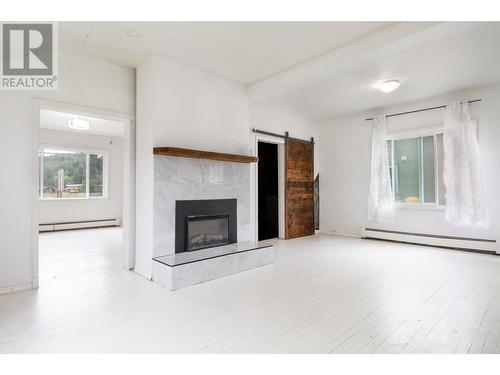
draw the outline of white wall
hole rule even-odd
[[[295,136],[309,137],[313,135],[303,129],[309,125],[304,121],[295,119],[291,121],[291,116],[267,111],[257,107],[251,107],[245,87],[222,78],[154,55],[137,68],[137,198],[136,213],[137,217],[136,246],[136,271],[147,278],[151,277],[153,246],[153,165],[152,148],[156,146],[174,146],[186,148],[251,155],[255,153],[255,134],[250,131],[253,126],[264,130],[281,132],[288,130]],[[252,199],[252,227],[255,219],[254,180],[255,172],[252,164],[249,189]]]
[[[365,113],[331,120],[321,124],[320,135],[322,146],[321,150],[320,185],[321,211],[320,226],[321,230],[350,235],[360,235],[360,228],[366,225],[368,188],[370,176],[371,129],[363,120],[374,113]],[[429,100],[398,107],[380,109],[380,113],[391,113],[427,107],[446,103],[450,100],[460,96],[469,99],[482,98],[483,102],[471,105],[472,117],[478,121],[478,134],[482,157],[482,163],[487,202],[491,218],[491,227],[486,230],[468,229],[451,227],[445,222],[443,210],[428,210],[409,208],[396,210],[396,223],[392,225],[383,225],[371,222],[370,227],[436,234],[463,236],[476,236],[482,238],[499,238],[500,230],[500,176],[498,172],[498,162],[500,158],[500,86],[486,88],[454,93]],[[388,122],[388,131],[423,128],[443,124],[443,110],[436,110],[416,114],[390,118]]]
[[[61,53],[60,60],[59,89],[55,91],[0,91],[0,175],[2,179],[0,183],[0,289],[21,285],[27,287],[31,284],[33,271],[32,266],[33,231],[37,222],[33,217],[34,184],[33,163],[33,144],[38,141],[38,134],[34,135],[33,129],[34,107],[34,98],[40,98],[113,111],[128,114],[135,113],[135,71],[81,55]]]
[[[123,173],[124,167],[123,138],[78,133],[44,129],[40,129],[40,144],[55,146],[79,148],[107,152],[107,169],[108,173],[107,184],[108,197],[103,199],[83,199],[39,200],[39,223],[43,224],[76,221],[122,218],[123,204]]]
[[[147,278],[151,278],[153,249],[153,163],[152,148],[160,146],[172,146],[212,151],[243,154],[250,154],[249,141],[249,105],[246,91],[244,87],[209,73],[185,66],[157,56],[153,56],[137,68],[137,179],[136,230],[136,260],[135,271]]]

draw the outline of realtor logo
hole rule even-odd
[[[3,89],[26,90],[50,90],[57,89],[58,80],[57,73],[57,48],[56,25],[52,23],[3,23],[1,26],[1,44],[2,58],[0,88]]]

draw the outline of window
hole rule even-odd
[[[433,206],[441,205],[445,205],[444,194],[444,185],[442,173],[443,167],[443,135],[442,131],[438,131],[431,133],[427,132],[421,136],[417,136],[410,138],[399,137],[388,140],[389,164],[392,188],[395,202],[406,204]]]
[[[106,188],[105,184],[106,178],[106,157],[104,153],[48,147],[41,149],[39,153],[40,173],[40,199],[62,199],[75,198],[79,199],[96,198],[104,198],[106,195]]]
[[[89,195],[92,197],[102,197],[104,184],[103,185],[104,158],[104,154],[88,154],[89,158]]]

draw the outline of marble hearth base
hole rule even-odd
[[[273,263],[274,259],[274,245],[260,242],[241,242],[243,243],[234,244],[213,248],[153,258],[153,281],[158,284],[170,290],[174,290],[235,273]]]

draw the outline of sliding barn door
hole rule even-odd
[[[286,137],[285,195],[285,237],[288,239],[314,234],[314,143],[294,140]]]

